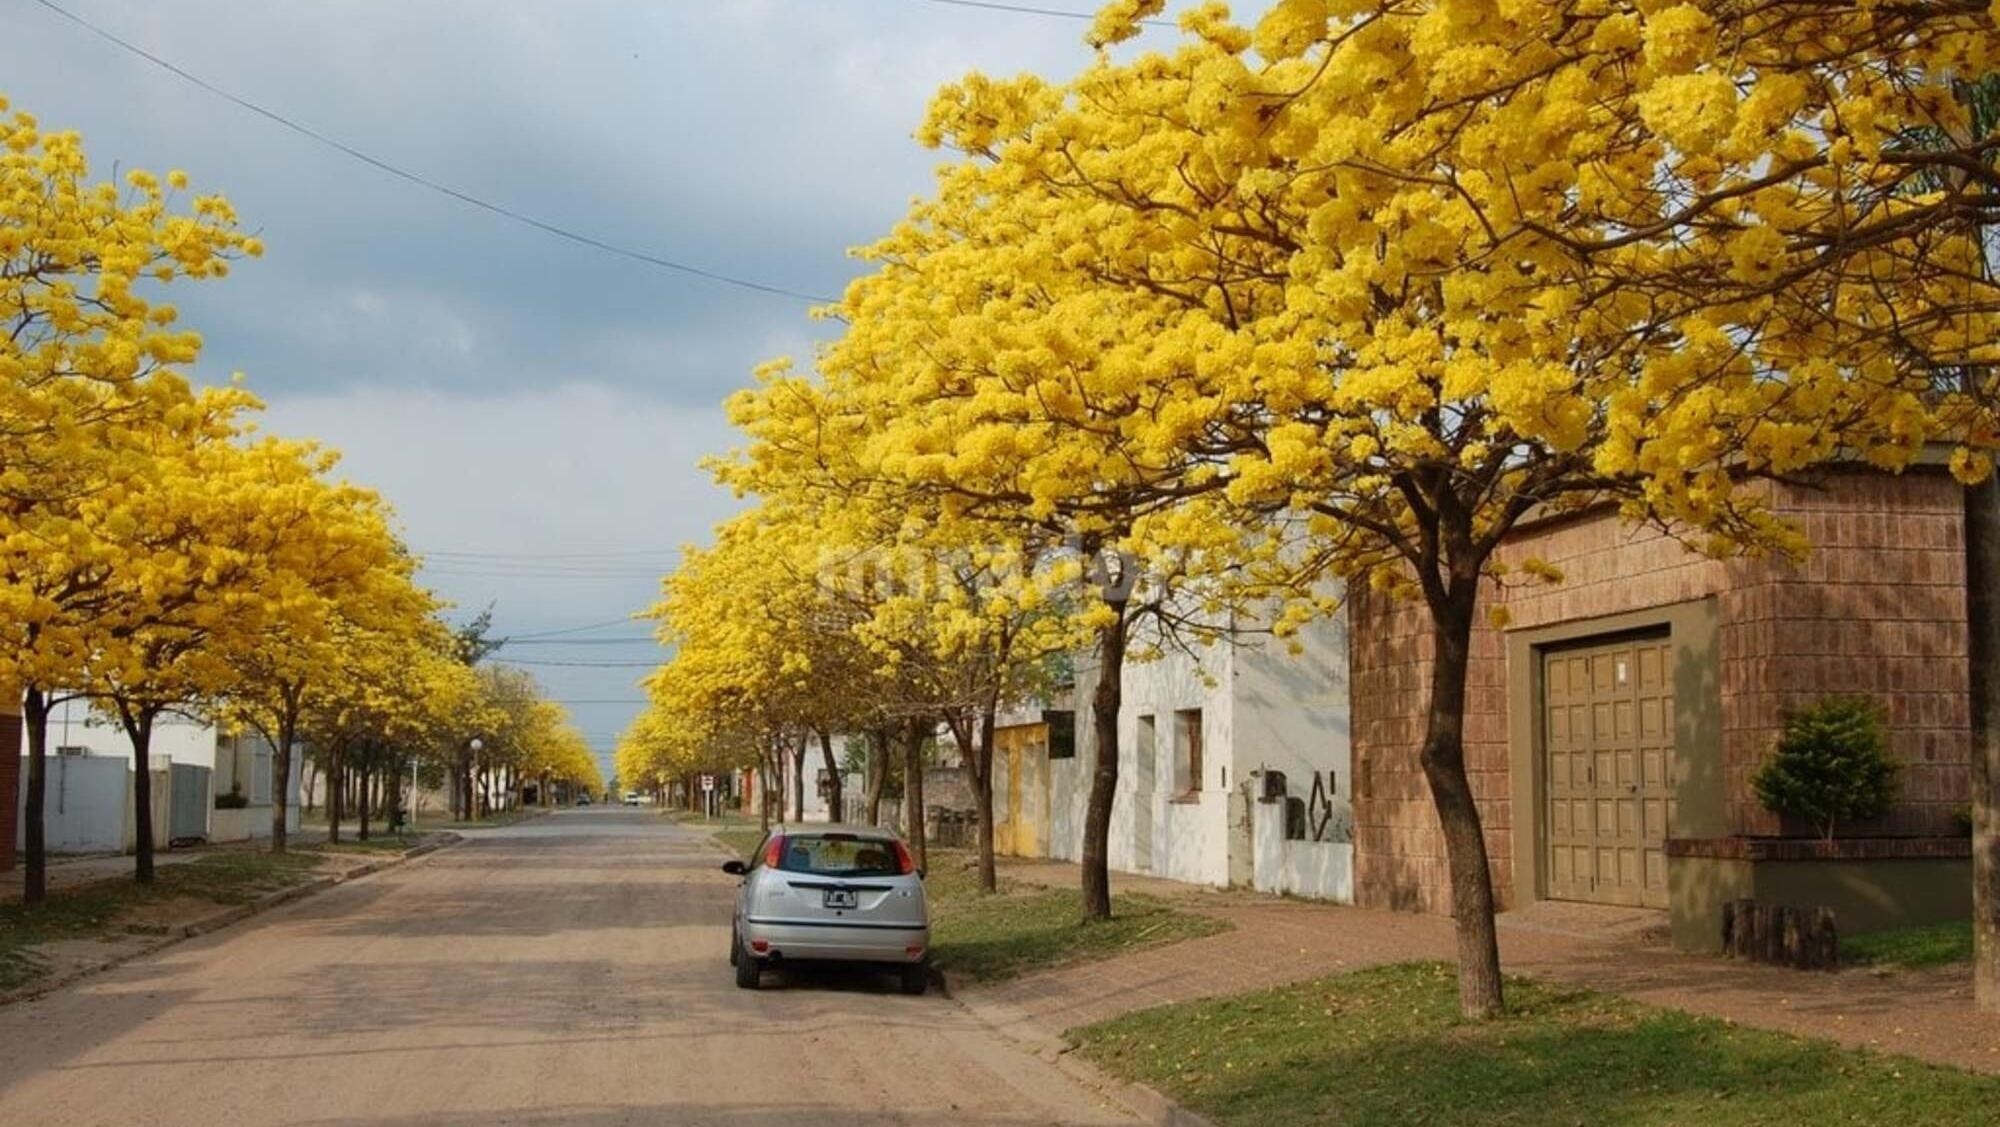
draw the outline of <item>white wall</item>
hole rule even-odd
[[[211,840],[220,842],[268,838],[271,834],[272,748],[260,736],[248,732],[224,741],[217,752],[212,788],[216,795],[227,794],[234,784],[250,799],[250,805],[244,809],[214,811],[211,820]],[[300,829],[302,815],[301,799],[304,757],[296,748],[292,756],[287,815],[288,833]]]
[[[1315,772],[1332,776],[1333,825],[1343,838],[1351,829],[1351,791],[1350,692],[1346,616],[1315,622],[1296,638],[1303,651],[1294,655],[1278,640],[1236,651],[1232,784],[1238,778],[1248,781],[1267,768],[1285,773],[1288,793],[1303,800],[1310,798]]]
[[[48,851],[59,853],[117,852],[125,849],[132,795],[129,762],[120,759],[76,756],[49,756],[46,761],[44,833]],[[17,848],[25,848],[26,762],[21,765],[22,784],[18,801]]]
[[[1241,825],[1248,800],[1259,792],[1262,770],[1284,771],[1290,793],[1306,798],[1316,773],[1331,773],[1337,826],[1351,826],[1349,694],[1345,623],[1343,618],[1314,623],[1296,638],[1300,653],[1280,641],[1264,639],[1185,652],[1173,649],[1152,660],[1129,662],[1124,671],[1120,720],[1120,777],[1107,848],[1112,869],[1224,887],[1231,882],[1231,816]],[[1077,757],[1051,762],[1050,855],[1080,861],[1085,811],[1094,768],[1096,744],[1089,703],[1098,677],[1093,655],[1077,662]],[[1192,791],[1176,788],[1175,764],[1183,758],[1175,713],[1196,707],[1202,711],[1203,775]],[[1255,881],[1255,834],[1253,825],[1236,829],[1237,879]],[[1155,721],[1151,794],[1142,794],[1140,718],[1149,714]],[[1300,881],[1337,887],[1332,861],[1313,861],[1299,854]],[[1142,801],[1150,810],[1149,852],[1138,839],[1148,819],[1136,815]]]
[[[1353,845],[1347,842],[1287,841],[1284,836],[1284,807],[1278,802],[1257,802],[1254,821],[1256,846],[1254,887],[1261,891],[1299,896],[1347,904],[1353,904]]]

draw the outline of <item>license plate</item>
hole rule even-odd
[[[858,907],[858,892],[850,889],[830,889],[823,892],[823,907],[830,909],[851,909]]]

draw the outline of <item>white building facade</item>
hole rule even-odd
[[[1120,772],[1109,837],[1109,864],[1114,870],[1218,887],[1251,887],[1343,902],[1352,901],[1351,789],[1347,639],[1344,617],[1312,624],[1295,640],[1300,650],[1267,638],[1236,641],[1126,664],[1119,724]],[[1074,697],[1074,755],[1052,754],[1047,762],[1048,854],[1078,861],[1097,752],[1089,708],[1098,675],[1094,660],[1079,661]]]

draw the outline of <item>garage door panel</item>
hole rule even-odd
[[[1636,643],[1627,641],[1542,655],[1543,773],[1548,792],[1543,812],[1549,895],[1619,904],[1666,904],[1664,843],[1678,810],[1673,795],[1675,721],[1670,643],[1662,638]]]

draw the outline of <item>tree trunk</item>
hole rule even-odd
[[[770,795],[771,787],[771,775],[768,750],[759,749],[758,762],[753,780],[757,791],[757,803],[760,821],[760,829],[767,834],[771,827]]]
[[[31,905],[45,903],[47,894],[46,808],[48,719],[51,708],[47,692],[32,684],[25,691],[22,716],[24,738],[28,749],[23,831],[24,841],[24,902]]]
[[[403,809],[402,783],[404,772],[399,757],[391,756],[384,777],[384,808],[388,811],[392,829],[403,829],[407,828],[408,812],[404,812],[403,823],[397,821],[397,812]]]
[[[1443,604],[1431,606],[1435,652],[1421,761],[1445,838],[1458,952],[1460,1009],[1465,1017],[1480,1018],[1498,1015],[1504,1007],[1495,922],[1495,899],[1480,817],[1465,768],[1463,738],[1466,685],[1477,590],[1477,579],[1453,580]]]
[[[152,781],[150,775],[150,742],[157,713],[149,708],[130,709],[121,702],[118,706],[119,717],[126,730],[133,752],[134,778],[135,882],[142,884],[153,884],[155,877],[154,826],[152,804]]]
[[[359,817],[358,838],[363,841],[369,840],[371,835],[371,816],[372,782],[370,765],[374,757],[372,748],[367,755],[363,757],[356,772],[359,783]]]
[[[904,738],[904,784],[905,836],[912,848],[919,871],[927,870],[927,839],[924,803],[923,743],[925,735],[923,720],[912,718],[906,722]]]
[[[1984,482],[1964,489],[1964,524],[1972,737],[1971,753],[1974,974],[1975,1007],[1983,1012],[2000,1012],[2000,591],[1994,588],[2000,581],[2000,477],[1990,475]]]
[[[845,820],[844,789],[840,767],[836,760],[830,732],[821,729],[818,734],[824,768],[829,778],[829,787],[827,797],[830,821],[837,823]]]
[[[1108,839],[1119,774],[1119,715],[1122,705],[1122,678],[1127,638],[1126,603],[1109,602],[1115,618],[1099,630],[1099,678],[1093,694],[1091,716],[1095,740],[1095,761],[1092,785],[1086,809],[1084,840],[1082,844],[1082,895],[1084,916],[1088,919],[1108,919],[1111,915],[1108,860]]]
[[[864,781],[863,807],[866,823],[871,826],[880,826],[881,805],[888,777],[890,742],[886,730],[876,729],[868,733],[869,750]]]
[[[978,841],[978,887],[985,892],[997,892],[997,875],[995,862],[993,780],[994,744],[996,725],[997,701],[989,698],[981,712],[978,742],[969,760],[972,766]]]
[[[288,694],[283,715],[279,717],[278,742],[279,746],[273,749],[273,776],[272,785],[273,819],[271,852],[275,854],[287,853],[288,839],[287,817],[289,794],[288,785],[293,743],[298,723],[296,694]]]
[[[327,772],[327,808],[328,840],[329,844],[338,844],[340,840],[340,824],[346,813],[346,790],[344,774],[342,749],[337,743],[329,745],[326,754]]]
[[[801,734],[798,745],[790,750],[790,757],[792,769],[792,780],[794,821],[801,824],[805,822],[804,804],[805,798],[805,790],[803,766],[807,750],[808,735]]]

